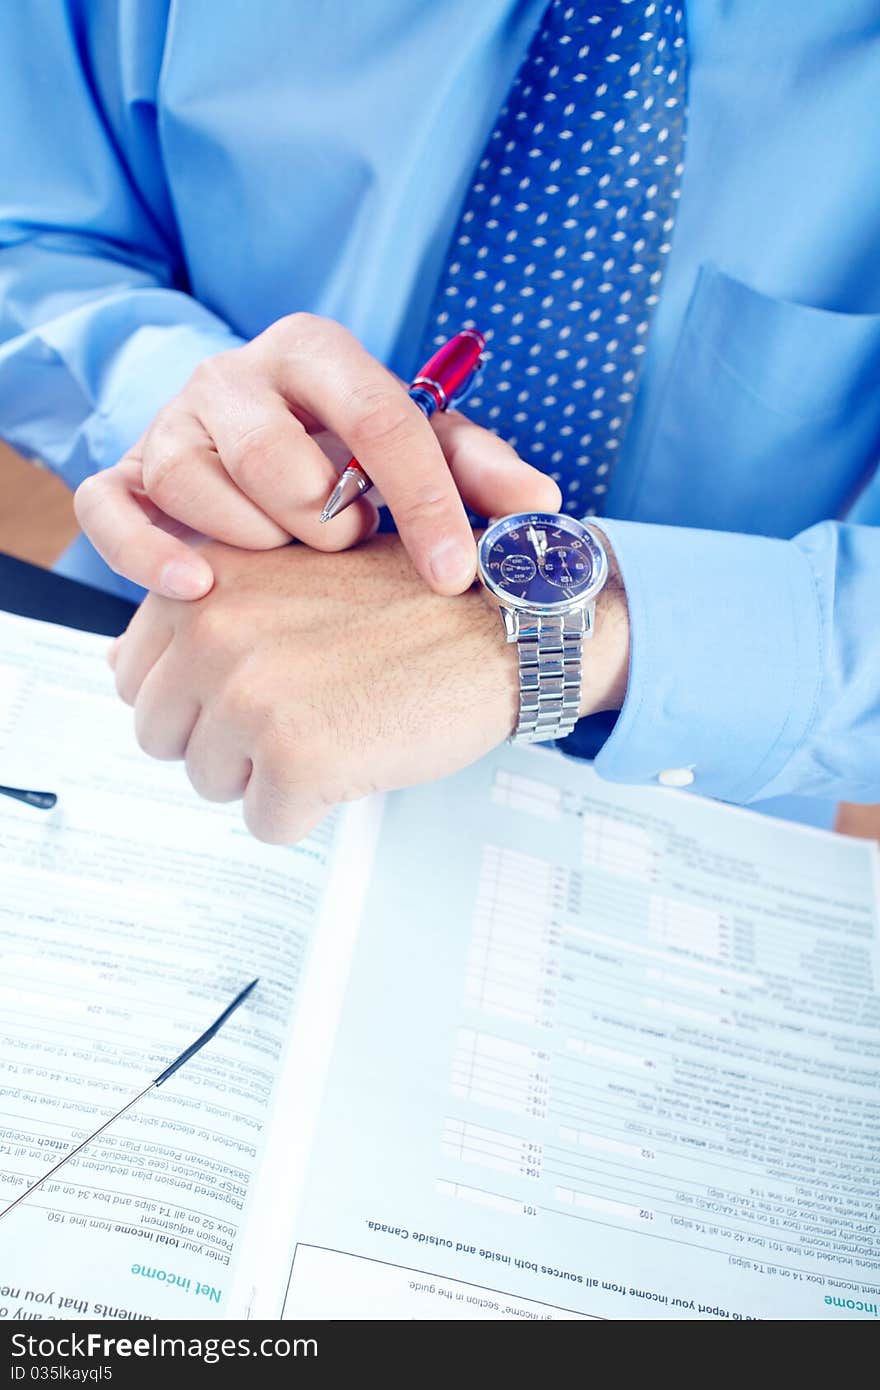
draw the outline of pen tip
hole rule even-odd
[[[323,525],[330,521],[332,518],[332,513],[326,508],[319,514],[319,523]]]

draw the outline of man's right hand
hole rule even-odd
[[[186,540],[205,536],[245,549],[266,550],[296,539],[325,552],[346,549],[371,534],[378,522],[374,503],[364,498],[322,527],[317,517],[338,476],[330,455],[341,464],[354,454],[384,496],[416,569],[437,594],[459,594],[474,581],[476,554],[464,504],[486,517],[522,510],[558,510],[561,496],[555,483],[519,458],[507,444],[454,411],[428,422],[407,394],[406,388],[337,323],[305,313],[281,319],[246,346],[207,359],[118,464],[84,481],[74,498],[78,520],[91,542],[114,570],[145,588],[172,598],[197,599],[209,592],[214,578],[208,558]]]

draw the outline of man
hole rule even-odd
[[[83,528],[119,573],[153,591],[114,655],[120,692],[135,705],[140,740],[157,757],[183,757],[204,796],[243,799],[249,826],[267,839],[295,839],[335,800],[443,774],[501,741],[516,721],[516,663],[473,579],[475,547],[458,494],[480,515],[543,507],[596,518],[613,556],[585,659],[582,714],[621,710],[595,761],[606,778],[670,782],[729,800],[767,805],[772,798],[877,800],[880,783],[880,654],[875,633],[880,564],[875,467],[880,428],[880,183],[875,172],[880,4],[871,0],[813,6],[691,0],[684,19],[674,5],[637,0],[589,5],[503,0],[320,6],[82,3],[8,6],[0,21],[7,71],[2,96],[0,429],[17,447],[40,455],[75,486]],[[468,411],[551,477],[543,479],[477,424],[454,415],[427,425],[380,362],[407,376],[423,342],[469,321],[491,330],[492,361]],[[343,552],[376,524],[368,502],[321,529],[315,518],[334,475],[319,445],[358,456],[385,496],[401,536]],[[575,754],[596,751],[596,721],[585,718],[564,745]],[[215,541],[196,553],[180,539],[187,526]],[[687,153],[680,153],[685,86],[689,101]]]

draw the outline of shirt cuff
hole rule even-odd
[[[756,800],[805,740],[815,714],[822,677],[822,632],[820,604],[811,567],[801,550],[791,543],[764,537],[607,520],[595,523],[614,548],[627,598],[630,627],[630,672],[624,705],[594,767],[607,780],[629,783],[665,782],[735,803]]]
[[[26,456],[37,456],[74,490],[87,476],[115,464],[141,435],[158,410],[181,389],[197,365],[207,357],[243,343],[220,319],[181,292],[146,289],[111,297],[96,305],[90,302],[0,347],[4,394],[3,437]]]
[[[139,326],[115,353],[102,385],[100,405],[86,428],[88,466],[83,476],[114,465],[140,436],[160,409],[180,391],[198,365],[209,356],[241,346],[244,342],[210,313],[193,312],[197,307],[187,300],[187,320],[176,323],[152,323]],[[66,478],[75,488],[83,478]]]

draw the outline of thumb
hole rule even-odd
[[[562,500],[560,490],[555,481],[520,458],[513,448],[500,438],[469,420],[457,411],[435,414],[432,423],[460,494],[467,505],[481,516],[499,516],[522,511],[560,511]]]

